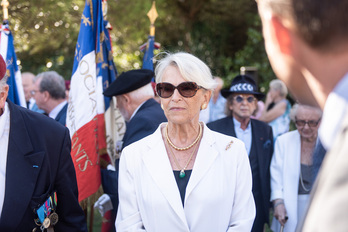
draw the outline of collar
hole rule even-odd
[[[135,109],[135,110],[129,120],[130,122],[132,119],[140,108],[147,100],[143,102]]]
[[[339,132],[341,123],[342,123],[344,117],[348,112],[348,72],[338,83],[335,87],[333,91],[329,94],[328,98],[325,104],[321,125],[319,129],[319,136],[322,143],[326,150],[330,149],[335,139]]]
[[[237,128],[244,131],[241,127],[241,123],[232,116],[232,118],[235,128]],[[246,129],[244,130],[246,131],[251,129],[251,123],[249,122],[251,122],[250,118]]]
[[[8,107],[8,103],[6,102],[5,101],[5,105],[3,113],[0,117],[0,138],[2,137],[5,132],[6,124],[6,123],[9,119],[10,115],[10,112]]]
[[[65,105],[66,103],[67,105],[67,101],[65,100],[59,104],[50,112],[48,116],[51,118],[55,119],[59,113]]]

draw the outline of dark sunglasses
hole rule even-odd
[[[240,95],[237,96],[236,97],[235,95],[234,100],[236,100],[236,102],[240,103],[244,101],[244,99],[248,100],[246,101],[250,103],[251,103],[255,101],[255,97],[251,96],[245,98],[243,97]]]
[[[200,86],[199,86],[194,82],[185,82],[181,83],[177,86],[172,85],[171,83],[163,82],[162,83],[158,83],[156,86],[156,91],[158,95],[162,98],[168,98],[172,96],[176,88],[180,94],[184,97],[186,98],[190,98],[194,96],[200,88],[204,88]]]
[[[307,124],[310,127],[316,127],[320,121],[322,119],[320,119],[317,121],[312,120],[308,121],[302,120],[297,120],[296,118],[295,123],[298,127],[303,127]]]

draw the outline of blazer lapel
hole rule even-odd
[[[11,223],[14,227],[19,224],[25,212],[29,205],[44,156],[44,152],[37,153],[33,153],[33,149],[29,135],[24,120],[20,111],[13,106],[13,103],[9,102],[10,114],[10,127],[8,151],[7,159],[6,172],[5,195],[0,223],[11,221]]]
[[[204,131],[203,135],[197,155],[191,176],[186,189],[185,201],[200,181],[206,174],[211,166],[212,166],[215,160],[219,153],[216,149],[213,149],[213,145],[215,142],[215,140],[211,131],[209,130],[207,126],[204,126]]]
[[[188,228],[187,222],[182,204],[180,195],[174,175],[170,164],[162,137],[160,127],[156,131],[154,135],[154,142],[149,146],[149,150],[143,154],[143,159],[144,163],[155,182],[175,212],[185,225]]]

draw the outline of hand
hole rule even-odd
[[[269,91],[266,96],[265,105],[267,105],[267,106],[271,104],[273,101],[273,97],[270,91]]]
[[[288,219],[287,214],[284,203],[281,203],[284,201],[279,199],[275,201],[274,202],[274,217],[279,221],[282,226],[284,226],[287,220]]]
[[[107,170],[109,170],[116,171],[115,167],[113,165],[109,164],[107,166]]]
[[[95,202],[94,207],[98,209],[102,217],[103,217],[106,212],[114,208],[113,207],[113,206],[110,198],[108,194],[104,194]]]

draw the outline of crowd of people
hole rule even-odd
[[[187,231],[196,232],[213,231],[264,232],[267,224],[273,231],[296,232],[346,231],[348,211],[347,187],[348,183],[348,65],[348,37],[346,9],[348,5],[345,1],[324,0],[318,5],[316,1],[288,0],[256,0],[262,23],[267,55],[278,79],[271,80],[267,94],[261,93],[253,76],[238,75],[230,83],[224,83],[222,77],[213,76],[210,69],[202,60],[187,52],[167,53],[157,61],[155,72],[143,69],[131,70],[123,73],[103,92],[105,96],[116,98],[117,105],[126,123],[126,132],[119,144],[120,156],[110,170],[102,173],[104,193],[93,205],[104,215],[108,211],[112,211],[110,231]],[[87,231],[85,215],[79,204],[75,169],[70,155],[71,147],[69,131],[66,127],[67,99],[69,83],[55,71],[42,72],[37,75],[27,72],[21,74],[27,109],[16,105],[7,99],[8,90],[5,60],[0,59],[0,231]],[[296,103],[291,106],[287,89]],[[155,76],[155,84],[150,82]]]

